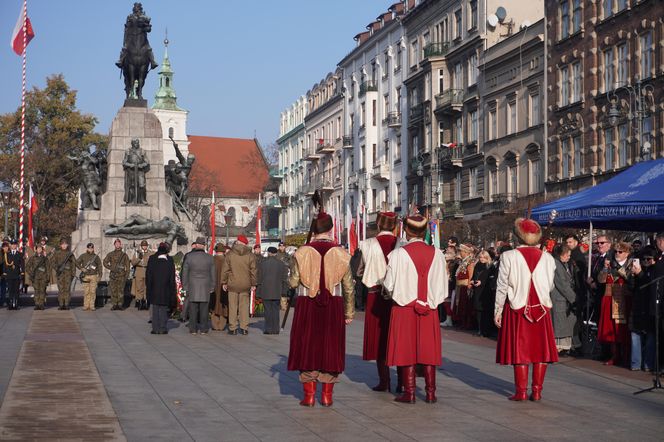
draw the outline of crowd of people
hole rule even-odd
[[[197,238],[177,266],[167,243],[160,243],[153,253],[145,240],[130,258],[119,238],[114,241],[115,249],[101,260],[91,242],[77,259],[63,238],[57,251],[46,246],[46,237],[34,248],[21,253],[15,240],[3,244],[0,258],[2,301],[7,292],[9,309],[16,309],[22,284],[34,286],[35,310],[44,309],[47,284],[57,283],[59,309],[69,310],[71,284],[77,272],[84,291],[83,310],[94,310],[97,284],[107,268],[112,310],[122,310],[127,281],[131,281],[131,294],[138,309],[151,309],[152,334],[168,334],[168,321],[179,302],[178,293],[185,295],[182,313],[191,334],[206,335],[211,328],[233,335],[248,335],[250,305],[256,296],[264,304],[264,334],[279,334],[279,312],[295,304],[287,369],[299,371],[304,393],[303,406],[314,406],[317,384],[322,384],[320,404],[331,406],[333,389],[345,367],[345,326],[353,321],[357,303],[365,309],[362,359],[376,362],[378,382],[373,391],[391,391],[390,367],[397,367],[396,402],[415,403],[415,376],[424,376],[426,402],[436,403],[436,367],[442,363],[441,325],[473,332],[482,337],[497,338],[496,363],[514,366],[515,392],[509,400],[540,400],[547,365],[568,356],[588,356],[594,353],[608,365],[622,365],[633,370],[652,371],[655,366],[656,302],[660,278],[664,276],[664,232],[655,236],[652,244],[644,246],[639,239],[627,243],[600,233],[588,247],[573,233],[558,241],[541,241],[542,229],[532,219],[516,219],[513,241],[484,249],[450,236],[444,249],[424,243],[428,220],[417,213],[402,219],[404,237],[397,237],[397,215],[386,211],[377,215],[378,234],[361,242],[354,256],[333,240],[331,217],[322,211],[313,221],[307,244],[288,254],[283,243],[269,249],[264,257],[259,246],[250,247],[248,238],[240,234],[231,247],[217,243],[212,254],[206,253],[206,238]],[[528,367],[532,365],[532,394],[527,395]]]

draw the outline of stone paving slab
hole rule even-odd
[[[614,367],[604,367],[594,361],[570,359],[550,367],[544,386],[544,400],[539,403],[516,403],[505,400],[513,391],[512,368],[495,365],[495,342],[448,329],[443,330],[444,363],[437,373],[438,404],[424,404],[423,380],[419,378],[416,405],[396,404],[391,393],[375,393],[369,389],[376,382],[375,365],[361,360],[363,322],[361,313],[347,331],[347,368],[335,390],[333,408],[305,408],[298,405],[302,393],[297,374],[286,369],[289,339],[288,330],[278,336],[262,334],[262,319],[252,319],[249,336],[232,336],[214,331],[206,336],[191,336],[182,324],[171,320],[169,335],[150,335],[146,312],[131,310],[116,312],[105,309],[89,312],[76,309],[74,313],[127,440],[232,440],[306,441],[429,440],[574,440],[587,439],[613,441],[633,440],[648,441],[662,440],[664,432],[664,392],[632,396],[634,391],[651,385],[651,376]],[[0,343],[4,337],[3,321],[14,321],[17,328],[23,319],[0,313]],[[39,335],[31,331],[27,336],[36,339]]]
[[[15,368],[0,410],[0,439],[9,441],[36,440],[95,440],[121,441],[125,439],[95,366],[72,313],[50,310],[37,312],[31,316],[30,324],[18,357]]]

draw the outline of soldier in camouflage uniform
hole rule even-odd
[[[57,280],[58,294],[59,310],[69,310],[69,306],[71,295],[71,286],[76,270],[76,260],[74,254],[69,249],[68,239],[62,238],[60,242],[60,248],[52,254],[50,260],[51,268],[55,270]]]
[[[49,260],[45,253],[44,247],[40,244],[36,245],[34,254],[30,257],[26,265],[26,280],[28,275],[34,290],[34,294],[35,310],[44,310],[46,298],[46,289],[50,281],[51,267]]]
[[[130,268],[130,260],[126,253],[122,250],[122,243],[120,239],[115,239],[114,244],[115,250],[106,255],[102,264],[110,271],[109,286],[111,301],[113,304],[112,310],[123,310],[124,291]]]
[[[101,259],[94,251],[94,243],[88,243],[87,245],[86,252],[80,255],[76,263],[77,267],[81,272],[81,280],[84,291],[84,306],[83,310],[94,311],[95,307],[96,291],[99,279],[101,279],[103,270]]]
[[[132,283],[131,292],[135,299],[135,306],[140,310],[147,310],[148,306],[146,298],[146,274],[147,264],[150,256],[154,254],[149,248],[149,244],[146,240],[142,240],[140,247],[140,250],[135,251],[130,263],[134,268],[134,278]]]

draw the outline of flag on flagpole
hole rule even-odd
[[[33,192],[32,186],[30,184],[29,189],[29,194],[30,206],[28,214],[28,244],[30,247],[34,247],[33,217],[38,210],[38,205],[36,197]]]
[[[434,234],[433,235],[433,245],[438,249],[440,249],[440,228],[439,219],[438,221],[437,219],[433,221]]]
[[[446,148],[451,148],[453,149],[457,147],[457,144],[455,143],[442,143],[442,146]]]
[[[210,243],[209,254],[213,255],[216,241],[216,231],[215,214],[216,208],[214,191],[212,191],[212,200],[210,208],[210,221],[211,239]]]
[[[27,16],[25,5],[21,9],[20,13],[11,37],[10,46],[17,55],[22,55],[27,45],[35,36],[30,20]]]
[[[261,244],[262,215],[261,198],[261,194],[259,194],[257,213],[256,231],[255,236],[255,244],[260,246]]]
[[[357,235],[356,224],[354,220],[352,220],[349,229],[349,253],[353,256],[358,246],[358,239]]]

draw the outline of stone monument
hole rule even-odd
[[[114,249],[113,240],[117,237],[122,238],[126,249],[137,248],[141,240],[148,239],[155,249],[158,242],[164,241],[172,243],[172,252],[187,251],[189,242],[201,235],[190,220],[174,212],[174,203],[171,195],[167,190],[164,163],[164,150],[163,133],[160,121],[147,106],[147,102],[141,98],[129,97],[112,122],[110,133],[110,142],[106,159],[107,174],[103,182],[103,194],[95,199],[85,195],[77,219],[77,229],[72,234],[72,246],[76,255],[84,251],[88,242],[94,243],[101,258]],[[140,8],[140,23],[150,22]],[[99,185],[94,190],[98,192]]]

